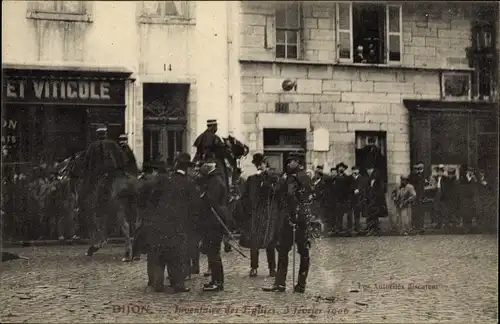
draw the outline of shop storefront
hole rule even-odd
[[[89,142],[95,139],[95,128],[101,124],[107,125],[110,137],[115,138],[125,131],[126,81],[131,73],[123,72],[102,72],[69,70],[23,69],[2,68],[3,76],[2,135],[2,148],[8,151],[8,160],[18,164],[35,164],[56,162],[85,149]]]

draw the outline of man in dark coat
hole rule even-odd
[[[409,176],[409,181],[414,187],[417,195],[413,205],[412,206],[412,216],[413,228],[418,231],[422,232],[424,228],[425,214],[425,208],[424,204],[425,192],[426,181],[424,173],[424,165],[422,162],[418,162],[413,165],[411,174]]]
[[[348,228],[349,234],[355,235],[361,232],[360,224],[360,220],[364,215],[365,213],[367,178],[360,174],[360,169],[356,166],[352,166],[352,174],[350,184],[351,205],[352,213],[348,213]]]
[[[379,218],[388,216],[387,204],[386,202],[383,181],[372,166],[367,169],[368,181],[366,189],[366,201],[367,233],[369,235],[379,235],[380,231],[380,225]]]
[[[94,228],[94,233],[91,246],[87,252],[88,257],[93,255],[102,245],[105,241],[107,236],[107,217],[113,181],[119,176],[124,174],[125,164],[125,157],[123,152],[119,145],[114,141],[107,138],[107,127],[101,127],[97,129],[97,140],[89,145],[83,160],[83,182],[80,197],[80,211],[84,210],[87,215],[90,215]],[[89,205],[89,210],[83,209]]]
[[[474,174],[474,169],[471,167],[467,167],[465,175],[461,178],[459,194],[460,198],[460,210],[462,214],[463,224],[466,231],[472,231],[472,219],[476,213],[475,206],[475,197],[477,189],[477,180]]]
[[[433,219],[436,223],[436,228],[442,228],[444,224],[449,224],[449,216],[448,209],[449,203],[451,196],[450,194],[452,193],[449,178],[444,175],[445,167],[442,163],[436,167],[436,174],[431,179],[431,186],[434,192],[433,207]]]
[[[371,166],[375,169],[380,170],[382,162],[384,158],[380,149],[375,144],[375,140],[373,137],[369,137],[367,141],[367,145],[361,149],[361,155],[366,163],[362,166],[366,172]]]
[[[124,153],[126,158],[125,165],[125,171],[131,175],[137,176],[139,172],[135,156],[132,150],[128,144],[128,136],[125,134],[123,134],[119,136],[119,144],[122,149]]]
[[[336,165],[337,172],[336,183],[337,204],[335,210],[335,227],[333,235],[338,234],[342,235],[344,230],[344,216],[350,212],[350,185],[351,178],[345,174],[345,170],[349,167],[342,162]]]
[[[257,169],[257,174],[249,176],[245,183],[245,186],[241,200],[244,210],[245,220],[243,220],[243,225],[244,231],[239,242],[241,246],[250,248],[251,266],[250,277],[256,277],[259,263],[259,249],[265,248],[267,257],[269,273],[272,278],[276,275],[276,266],[275,241],[279,223],[279,212],[277,202],[276,187],[279,179],[279,175],[269,170],[266,157],[260,153],[254,154],[252,162]]]
[[[204,232],[204,236],[203,240],[205,247],[209,266],[211,273],[211,281],[204,285],[203,291],[222,291],[224,288],[224,275],[222,262],[220,253],[221,245],[225,231],[221,221],[224,222],[229,218],[227,206],[227,190],[221,173],[214,162],[206,162],[201,166],[200,171],[202,178],[200,182],[201,191],[202,191],[201,197],[203,201],[201,225],[200,227]]]
[[[189,255],[189,238],[194,226],[198,221],[198,215],[197,204],[193,203],[197,201],[199,197],[195,182],[186,175],[190,160],[189,154],[181,154],[176,161],[175,172],[171,175],[160,175],[155,188],[159,189],[155,194],[158,199],[157,206],[151,213],[146,222],[149,243],[148,268],[149,284],[153,286],[156,291],[162,291],[165,274],[165,267],[167,267],[172,287],[175,292],[186,292],[190,290],[185,286],[184,282],[190,271],[188,267]]]
[[[204,162],[206,161],[215,162],[217,167],[222,174],[226,187],[228,187],[228,172],[225,163],[225,158],[224,160],[226,146],[220,137],[216,134],[218,129],[217,119],[207,120],[207,129],[197,137],[193,145],[196,149],[196,153],[194,158],[194,162]]]
[[[281,207],[284,214],[278,235],[278,269],[274,285],[268,288],[263,288],[264,291],[275,292],[284,292],[286,289],[286,281],[289,259],[289,252],[296,243],[300,259],[298,282],[294,288],[294,292],[303,293],[305,290],[307,278],[310,266],[309,250],[310,244],[307,231],[309,218],[307,207],[310,202],[312,191],[311,180],[303,170],[299,163],[299,156],[290,153],[287,163],[286,171],[281,181],[282,195],[282,202]],[[295,232],[295,243],[294,240],[294,230]]]

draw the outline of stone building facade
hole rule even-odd
[[[53,120],[57,121],[56,132],[66,132],[78,120],[86,125],[73,127],[76,133],[84,133],[75,145],[79,150],[92,139],[92,128],[101,123],[107,124],[115,137],[121,132],[128,132],[130,144],[141,166],[145,160],[162,159],[170,163],[176,151],[190,151],[195,136],[204,130],[206,119],[215,118],[219,120],[221,134],[228,134],[232,87],[230,83],[238,71],[238,66],[232,68],[228,54],[237,52],[231,49],[234,30],[230,29],[235,4],[227,2],[167,1],[2,1],[2,50],[3,75],[13,72],[20,81],[29,78],[52,79],[56,77],[64,82],[82,77],[103,81],[120,78],[123,96],[113,107],[106,106],[107,102],[72,101],[67,98],[56,100],[44,97],[39,100],[18,100],[14,103],[35,111],[59,110],[60,117],[54,112]],[[49,147],[64,147],[64,137],[61,133]],[[78,111],[73,119],[62,120],[62,115],[73,114]],[[40,136],[46,138],[49,133],[41,131]],[[58,152],[63,155],[69,152]],[[46,152],[45,158],[51,154]]]
[[[409,173],[411,160],[424,160],[429,166],[436,163],[436,157],[431,158],[431,149],[420,150],[413,142],[422,142],[421,138],[412,137],[411,107],[422,107],[431,103],[443,111],[452,110],[488,110],[496,118],[494,96],[496,85],[490,84],[491,96],[478,98],[473,80],[468,85],[466,93],[447,97],[443,91],[443,74],[450,73],[460,76],[474,75],[466,49],[472,46],[473,38],[471,27],[476,20],[491,20],[494,32],[498,35],[498,8],[494,5],[487,9],[478,5],[455,3],[413,3],[401,2],[357,4],[313,1],[299,3],[285,2],[243,1],[241,5],[240,47],[242,132],[252,151],[268,151],[277,165],[282,164],[284,156],[276,146],[287,147],[291,150],[303,151],[308,168],[321,163],[331,167],[342,161],[349,165],[360,164],[359,150],[370,136],[374,137],[385,152],[387,182],[394,183],[399,175]],[[267,145],[272,130],[304,129],[305,142],[302,147],[285,142],[287,138]],[[471,153],[464,152],[467,157],[469,164],[477,164],[477,158]],[[283,87],[284,80],[289,80],[293,87],[287,91]],[[492,83],[498,78],[498,65],[495,65]],[[375,18],[379,31],[369,30]],[[491,9],[494,18],[481,17]],[[357,56],[361,46],[364,59]],[[441,161],[447,165],[456,161]],[[500,44],[497,40],[496,47],[497,53]],[[368,50],[374,44],[373,53]],[[427,143],[429,147],[437,144]]]

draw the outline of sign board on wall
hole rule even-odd
[[[324,152],[329,151],[329,132],[327,129],[323,128],[319,128],[314,130],[313,135],[313,150],[316,151],[322,151]]]
[[[76,80],[45,79],[28,77],[27,78],[17,79],[6,77],[4,80],[3,93],[4,103],[33,103],[91,105],[99,105],[108,106],[125,105],[125,82],[122,80]]]

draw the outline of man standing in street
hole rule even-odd
[[[204,285],[203,290],[213,292],[224,290],[224,274],[220,251],[225,229],[222,222],[227,222],[229,215],[227,207],[227,190],[221,173],[214,162],[206,162],[200,167],[200,172],[202,176],[201,185],[204,218],[200,227],[204,232],[203,243],[204,241],[209,266],[211,274],[211,281]]]
[[[472,220],[476,213],[475,206],[475,198],[477,187],[477,180],[474,174],[474,169],[471,167],[467,167],[465,176],[462,177],[460,184],[460,209],[462,213],[463,225],[466,232],[470,232],[472,229]]]
[[[444,173],[445,171],[445,167],[442,163],[436,167],[436,175],[431,178],[431,185],[435,192],[433,203],[433,219],[436,223],[436,229],[442,228],[444,223],[448,224],[449,223],[447,207],[447,203],[450,197],[449,182],[447,178]]]
[[[376,171],[372,166],[367,167],[368,181],[366,192],[367,210],[367,235],[380,235],[380,225],[379,218],[388,216],[387,206],[385,198],[384,185],[380,177]]]
[[[360,223],[360,219],[365,216],[365,200],[367,181],[365,177],[360,174],[360,169],[356,166],[352,166],[352,178],[350,184],[351,205],[352,213],[348,213],[348,230],[350,235],[356,235],[361,232]]]
[[[310,266],[309,250],[310,244],[307,234],[309,217],[307,207],[312,191],[311,180],[303,170],[299,163],[299,157],[294,154],[290,154],[288,158],[286,172],[282,179],[283,188],[282,197],[284,215],[278,235],[278,269],[274,285],[268,288],[263,288],[264,291],[271,292],[284,292],[286,289],[286,280],[289,261],[289,253],[295,243],[296,244],[300,259],[298,281],[294,288],[294,292],[301,293],[305,292],[307,278]]]
[[[424,172],[424,165],[422,162],[418,162],[413,165],[412,171],[408,178],[410,184],[412,184],[416,192],[416,197],[413,205],[412,206],[412,219],[413,227],[418,233],[422,233],[424,229],[425,215],[425,208],[424,204],[425,192],[425,188],[426,182]]]
[[[335,212],[335,230],[333,234],[345,235],[344,230],[344,216],[350,212],[350,180],[351,180],[350,176],[346,175],[345,170],[349,167],[341,161],[336,167],[338,174],[336,178],[336,182],[337,204]]]
[[[200,199],[195,182],[186,175],[190,162],[190,155],[182,152],[176,160],[175,171],[172,176],[162,175],[153,180],[155,191],[152,197],[155,201],[153,210],[146,221],[146,230],[149,250],[148,259],[148,267],[149,285],[153,286],[157,292],[163,291],[165,266],[168,271],[171,285],[175,292],[189,292],[189,288],[185,287],[185,278],[189,275],[190,245],[191,234],[198,221],[198,209],[199,205],[195,202]]]

